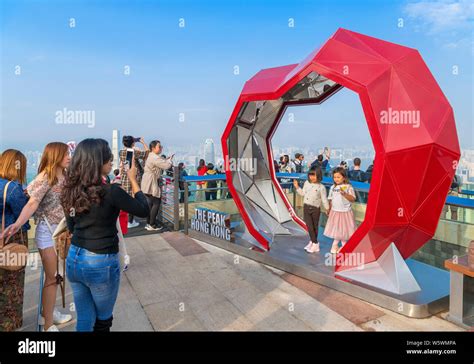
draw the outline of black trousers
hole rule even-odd
[[[185,192],[183,191],[181,191],[180,194],[179,202],[182,203],[184,203]],[[192,193],[188,191],[188,198],[191,194]]]
[[[205,199],[208,200],[216,200],[217,198],[217,191],[206,191],[205,194]]]
[[[147,218],[147,224],[151,225],[156,226],[156,218],[158,214],[161,202],[161,198],[155,197],[151,195],[147,194],[145,194],[145,195],[147,199],[150,211],[150,213]]]
[[[308,204],[304,204],[303,208],[304,216],[304,221],[307,225],[308,231],[310,238],[313,243],[317,243],[318,241],[317,236],[318,238],[318,231],[320,215],[320,208]]]

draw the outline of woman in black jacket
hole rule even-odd
[[[116,184],[104,184],[103,177],[111,172],[113,155],[106,141],[101,139],[85,139],[77,146],[68,171],[61,198],[62,205],[65,211],[68,228],[73,235],[66,263],[66,272],[72,288],[77,316],[76,331],[109,331],[112,324],[114,306],[118,293],[120,281],[120,267],[118,253],[119,248],[116,224],[120,209],[136,216],[145,217],[149,214],[149,208],[145,197],[140,188],[136,178],[137,170],[132,159],[132,165],[126,172],[131,184],[134,197],[132,197]]]

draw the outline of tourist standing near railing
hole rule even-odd
[[[283,155],[280,159],[279,167],[279,171],[282,173],[292,173],[292,170],[289,156],[287,155]],[[289,185],[291,181],[291,180],[286,178],[282,178],[281,181],[282,186],[283,184],[284,190],[285,192],[289,192],[288,184]]]
[[[72,235],[71,244],[66,262],[66,272],[72,288],[77,316],[77,331],[89,331],[108,332],[112,324],[114,306],[117,298],[120,282],[119,241],[117,227],[117,219],[121,210],[139,217],[145,217],[150,213],[147,202],[136,179],[137,171],[134,158],[131,165],[126,171],[133,198],[117,184],[104,184],[102,176],[109,174],[112,168],[112,153],[106,141],[101,139],[86,139],[78,144],[72,159],[61,197],[61,202],[65,212],[68,228]]]
[[[196,192],[195,201],[203,201],[204,199],[204,193],[203,189],[205,188],[205,182],[203,181],[198,181],[200,182],[196,182],[196,186],[197,190]],[[198,176],[204,176],[207,171],[207,167],[204,159],[200,159],[197,171]]]
[[[122,140],[124,148],[119,152],[120,165],[121,185],[126,192],[133,197],[133,194],[130,182],[127,175],[126,170],[127,167],[125,166],[127,150],[131,148],[134,149],[134,163],[137,169],[137,180],[140,185],[142,177],[144,171],[141,162],[145,163],[149,153],[149,149],[143,137],[139,138],[135,138],[131,136],[123,136]],[[134,216],[129,214],[128,219],[128,228],[133,228],[139,226],[139,222],[134,221]],[[137,142],[141,143],[145,150],[141,150],[135,146]]]
[[[331,187],[329,192],[328,199],[330,202],[330,210],[328,220],[324,231],[324,235],[333,239],[333,243],[331,249],[331,253],[335,254],[339,252],[339,240],[342,244],[341,248],[344,246],[356,229],[355,220],[352,208],[352,204],[356,199],[355,191],[349,181],[345,167],[336,167],[333,172],[333,179],[334,183]]]
[[[304,249],[309,253],[320,252],[320,245],[318,241],[318,232],[321,206],[324,206],[327,214],[329,210],[329,204],[325,186],[321,183],[322,179],[322,172],[320,168],[313,168],[309,170],[307,179],[304,183],[303,188],[300,188],[297,180],[293,180],[294,187],[298,194],[304,197],[303,204],[304,220],[308,229],[310,240]]]
[[[452,181],[449,192],[448,193],[449,196],[459,196],[459,193],[461,193],[461,180],[459,176],[455,174]],[[453,220],[457,221],[458,219],[458,206],[448,205],[444,204],[441,216],[445,220],[447,215],[448,209],[449,211],[450,209],[451,213],[450,219]]]
[[[65,215],[60,203],[60,195],[63,187],[65,171],[70,162],[69,148],[67,144],[59,142],[54,142],[46,145],[39,165],[37,177],[28,185],[27,190],[30,197],[17,220],[6,229],[4,235],[14,235],[33,215],[36,226],[35,239],[41,258],[45,274],[45,280],[42,295],[42,314],[41,323],[46,331],[59,331],[55,325],[70,321],[73,317],[68,314],[62,314],[54,308],[56,300],[57,285],[56,280],[57,262],[56,253],[52,236],[58,224]]]
[[[205,197],[206,201],[211,200],[216,200],[217,198],[217,189],[216,191],[217,186],[217,182],[216,180],[212,181],[206,181],[205,187],[206,189],[205,193]],[[218,172],[214,169],[214,165],[212,163],[208,163],[207,166],[207,170],[205,174],[205,176],[215,176]],[[207,189],[212,189],[210,190]]]
[[[366,173],[362,170],[361,169],[361,159],[359,158],[354,158],[353,162],[354,166],[353,169],[348,172],[348,176],[349,180],[366,183],[368,181],[368,177]],[[358,202],[366,203],[367,201],[368,193],[364,192],[359,192],[359,194],[361,201]]]
[[[22,186],[26,181],[26,168],[27,162],[26,158],[19,150],[9,149],[4,151],[0,157],[0,214],[4,227],[7,227],[16,221],[28,200],[25,192]],[[0,331],[13,331],[20,328],[23,322],[23,307],[25,272],[25,268],[14,271],[0,269]],[[31,228],[27,221],[9,240],[7,244],[16,243],[28,246],[28,238],[27,231]],[[5,194],[7,199],[2,199]],[[4,215],[5,221],[2,220]]]
[[[292,163],[292,171],[296,173],[303,173],[303,167],[304,169],[303,163],[304,159],[304,155],[300,153],[295,153],[295,158]]]
[[[316,160],[311,163],[310,168],[316,167],[320,167],[324,176],[327,176],[329,173],[331,168],[330,161],[330,149],[329,147],[325,147],[323,153],[324,154],[319,154],[316,159]]]
[[[365,173],[366,173],[367,177],[367,182],[370,183],[371,183],[372,176],[374,164],[374,161],[371,162],[373,163],[369,165]]]
[[[188,174],[185,169],[185,166],[183,162],[180,162],[178,165],[178,176],[179,180],[178,184],[180,192],[179,202],[182,203],[184,203],[184,186],[185,180],[184,182],[184,177],[188,176]],[[190,193],[188,190],[188,195],[189,197]]]
[[[149,215],[147,217],[147,224],[144,228],[149,231],[156,231],[161,230],[164,226],[158,226],[156,219],[158,214],[161,202],[161,189],[159,185],[159,181],[162,175],[162,173],[172,167],[172,160],[173,156],[166,158],[160,156],[163,148],[160,141],[155,140],[150,143],[150,153],[145,163],[144,172],[141,183],[141,188],[147,199],[150,211]]]

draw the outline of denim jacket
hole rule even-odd
[[[5,221],[5,227],[9,226],[15,222],[19,216],[23,208],[27,204],[28,198],[21,184],[17,181],[13,181],[9,184],[6,198]],[[4,190],[6,185],[9,181],[3,178],[0,178],[0,222],[3,215],[3,200]],[[28,222],[22,226],[22,230],[25,231],[31,229]]]

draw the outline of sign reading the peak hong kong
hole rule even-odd
[[[191,220],[191,229],[200,232],[204,233],[216,238],[228,241],[232,241],[233,237],[230,225],[230,215],[222,212],[208,209],[204,208],[195,208],[194,214]]]

